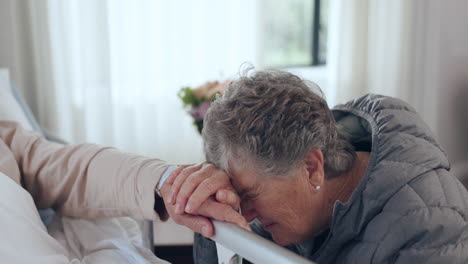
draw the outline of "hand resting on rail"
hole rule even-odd
[[[161,192],[167,210],[172,219],[177,223],[188,227],[206,237],[211,237],[214,233],[214,228],[209,218],[229,222],[237,225],[245,229],[250,230],[247,222],[238,212],[240,204],[240,199],[231,185],[229,178],[225,172],[208,163],[202,163],[197,165],[185,166],[181,166],[172,172],[161,188]]]

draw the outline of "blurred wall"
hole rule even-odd
[[[11,15],[11,5],[10,1],[6,0],[0,0],[0,68],[10,68],[14,65],[13,48],[13,24],[12,26],[13,21]]]
[[[446,150],[453,165],[458,166],[463,163],[468,163],[468,14],[468,1],[458,0],[460,1],[444,1],[439,10],[432,10],[435,12],[432,17],[439,20],[441,24],[440,37],[436,40],[440,42],[439,48],[440,50],[439,80],[438,99],[439,100],[437,129],[440,142]]]

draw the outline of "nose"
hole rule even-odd
[[[257,214],[252,203],[248,201],[242,200],[241,203],[241,212],[247,222],[250,222],[254,220],[257,216]]]

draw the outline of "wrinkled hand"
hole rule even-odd
[[[241,227],[249,230],[248,224],[243,216],[237,212],[239,202],[239,198],[230,200],[231,198],[224,199],[224,201],[231,201],[231,203],[222,203],[214,199],[210,192],[200,190],[195,199],[196,203],[189,213],[184,212],[182,205],[174,203],[179,192],[173,190],[179,190],[181,186],[185,188],[186,179],[190,178],[194,174],[203,175],[214,171],[203,169],[203,166],[208,164],[202,164],[194,166],[182,166],[173,171],[162,187],[161,191],[167,211],[173,220],[178,224],[184,225],[206,237],[211,237],[214,233],[214,226],[208,218],[210,218],[233,223]],[[186,187],[183,192],[187,194],[186,188]],[[199,190],[196,185],[194,189]],[[227,193],[232,191],[225,190]]]
[[[184,167],[179,174],[173,174],[168,177],[167,182],[172,185],[169,200],[170,203],[176,206],[176,212],[181,213],[185,212],[190,213],[197,211],[201,204],[211,196],[216,194],[216,200],[222,203],[229,205],[238,212],[240,205],[240,198],[235,191],[231,184],[229,177],[224,171],[219,169],[213,165],[205,162],[197,165]]]

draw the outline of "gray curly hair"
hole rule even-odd
[[[331,178],[346,172],[353,166],[356,156],[353,146],[339,135],[332,113],[327,104],[319,87],[313,83],[305,81],[293,74],[281,71],[259,71],[252,74],[244,74],[228,86],[223,96],[216,99],[205,116],[203,132],[204,148],[207,161],[225,170],[229,171],[228,159],[247,159],[255,164],[256,169],[268,176],[282,176],[289,175],[300,163],[311,149],[319,149],[323,152],[324,160],[325,178]]]

